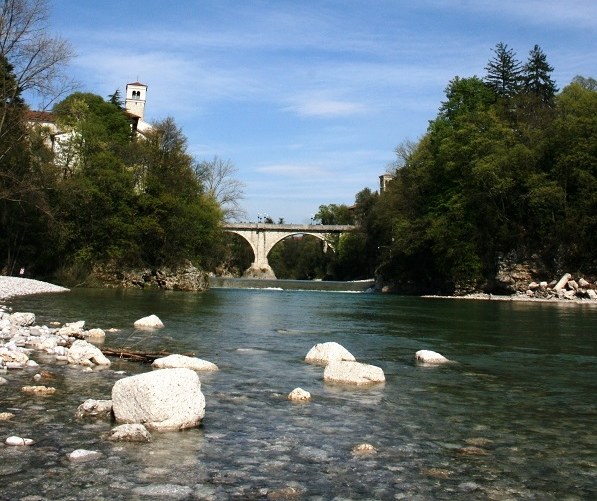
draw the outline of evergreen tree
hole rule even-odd
[[[527,63],[523,66],[523,87],[525,91],[538,97],[540,101],[546,104],[551,103],[558,89],[555,84],[550,75],[554,68],[549,65],[545,54],[537,44],[531,49]]]
[[[492,49],[495,55],[489,62],[485,69],[487,73],[484,80],[487,85],[500,97],[511,98],[517,94],[521,85],[522,69],[521,63],[516,59],[516,55],[513,49],[509,49],[507,45],[501,42],[496,45],[495,49]]]
[[[114,105],[119,109],[124,109],[124,105],[119,89],[116,89],[114,93],[110,95],[108,95],[108,102]]]

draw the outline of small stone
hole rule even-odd
[[[373,454],[377,453],[377,449],[372,445],[368,443],[363,443],[353,447],[352,452],[356,454]]]
[[[101,452],[82,449],[78,449],[67,455],[67,456],[70,461],[75,462],[86,462],[96,460],[103,456]]]
[[[446,469],[438,468],[429,468],[423,471],[423,473],[427,476],[428,476],[441,479],[446,479],[450,476],[450,471]]]
[[[88,399],[80,405],[75,413],[75,417],[78,419],[82,419],[86,417],[97,417],[110,418],[112,414],[112,400],[100,400]]]
[[[479,447],[473,446],[466,446],[468,447],[463,447],[456,450],[460,454],[468,456],[484,456],[489,455],[487,451]]]
[[[289,400],[298,401],[303,401],[310,400],[311,398],[311,394],[307,391],[304,390],[300,388],[296,388],[291,392],[289,393],[288,398]]]
[[[3,385],[8,384],[8,380],[3,377],[0,377],[0,385]]]
[[[56,388],[41,385],[39,386],[25,386],[21,388],[21,391],[25,393],[40,395],[50,395],[56,393]]]
[[[30,446],[34,444],[34,440],[27,438],[23,438],[16,436],[10,436],[5,440],[5,444],[7,445],[14,446]]]
[[[490,439],[482,437],[473,437],[475,438],[470,438],[465,440],[465,444],[477,447],[481,447],[486,446],[493,443],[494,442]]]
[[[9,412],[0,412],[0,421],[7,421],[11,419],[15,416],[13,413]]]

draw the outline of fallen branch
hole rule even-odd
[[[132,351],[125,348],[121,349],[103,348],[101,350],[104,355],[109,356],[113,356],[118,358],[147,363],[152,363],[155,359],[171,355],[172,353],[165,351],[152,352]],[[186,353],[183,355],[194,356],[194,353]]]

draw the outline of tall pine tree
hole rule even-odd
[[[507,45],[501,42],[496,45],[495,49],[492,49],[495,55],[489,62],[485,69],[487,73],[484,80],[487,85],[500,97],[511,98],[517,94],[521,85],[522,69],[521,63],[516,59],[516,55],[513,49],[509,49]]]
[[[555,95],[558,90],[550,75],[554,68],[547,63],[547,58],[545,54],[539,46],[535,45],[533,49],[530,51],[528,60],[523,69],[523,89],[528,93],[534,95],[539,98],[541,102],[548,104],[552,103]]]

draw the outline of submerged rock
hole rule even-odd
[[[186,368],[198,371],[217,371],[219,367],[211,362],[194,357],[176,354],[173,354],[168,356],[156,359],[152,364],[152,367],[159,369],[170,368]]]
[[[306,391],[301,388],[295,388],[288,396],[289,401],[290,400],[297,401],[306,401],[311,399],[311,394],[307,391]]]
[[[115,427],[106,436],[107,440],[114,441],[141,442],[151,442],[151,436],[146,427],[141,424],[124,424]]]
[[[102,457],[103,455],[101,452],[82,449],[78,449],[67,455],[67,456],[70,461],[75,462],[86,462],[96,460]]]
[[[88,399],[78,407],[75,413],[75,417],[78,419],[82,419],[88,417],[110,418],[112,414],[112,400],[100,400]]]
[[[34,440],[27,438],[23,438],[16,436],[10,436],[5,440],[5,444],[11,446],[30,446],[34,444]]]
[[[359,385],[364,385],[385,382],[385,375],[380,367],[362,363],[349,361],[335,361],[327,365],[324,371],[324,381],[329,382],[341,383]]]

